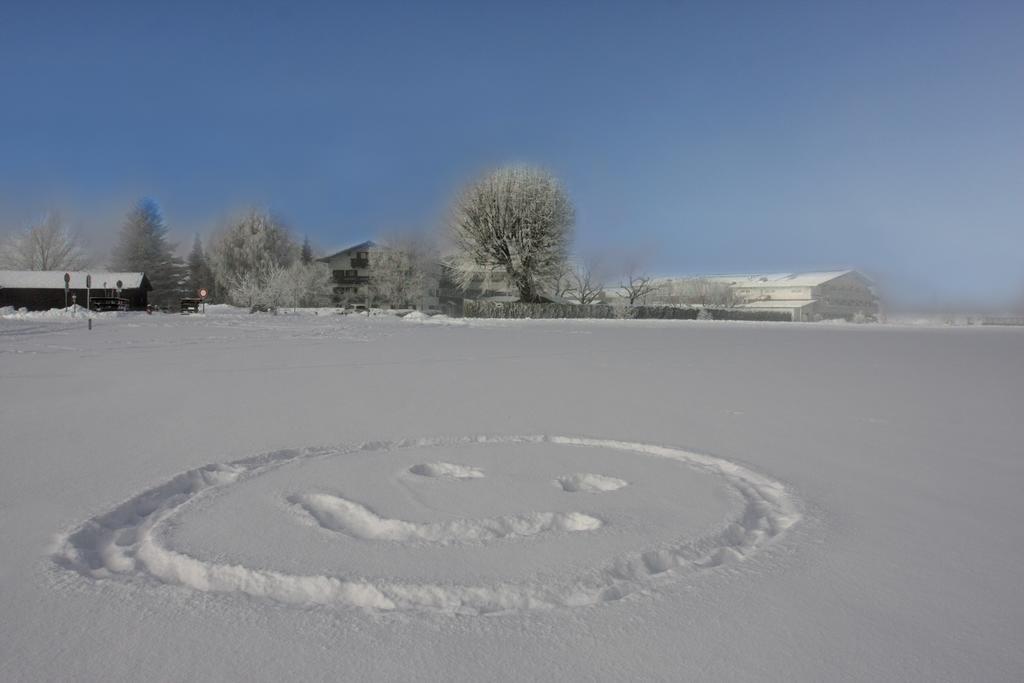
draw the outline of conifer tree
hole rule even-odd
[[[203,249],[200,236],[197,234],[187,261],[188,271],[188,287],[190,291],[190,296],[198,296],[198,291],[203,288],[212,294],[214,290],[214,278]]]
[[[116,271],[141,271],[146,275],[154,290],[148,295],[151,302],[164,306],[173,306],[184,293],[187,282],[186,268],[182,259],[174,255],[175,244],[167,242],[167,228],[157,203],[153,199],[146,198],[139,201],[128,214],[121,228],[119,239],[112,255],[110,267]]]
[[[311,245],[307,234],[304,239],[301,249],[301,253],[300,256],[302,264],[309,265],[313,260],[313,253]]]

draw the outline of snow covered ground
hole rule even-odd
[[[90,332],[83,316],[0,314],[0,680],[269,680],[1022,680],[1024,520],[1024,329],[960,328],[664,321],[486,321],[300,314],[269,316],[211,307],[205,316],[117,314],[95,318]]]

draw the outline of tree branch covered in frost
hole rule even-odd
[[[423,307],[423,301],[437,285],[438,256],[434,247],[426,238],[415,236],[399,236],[391,239],[369,253],[370,271],[370,291],[373,302],[394,308]]]
[[[89,260],[80,242],[80,238],[65,227],[59,214],[52,212],[46,214],[37,222],[21,232],[10,235],[0,243],[0,267],[15,270],[77,270],[89,266]]]
[[[307,264],[297,261],[287,268],[278,265],[268,264],[256,270],[248,271],[237,276],[229,290],[229,299],[236,305],[251,307],[283,308],[288,307],[313,307],[327,305],[330,301],[332,293],[331,274],[326,264],[313,262]]]
[[[574,210],[568,197],[558,181],[548,172],[535,168],[515,166],[501,168],[484,176],[467,187],[455,203],[450,224],[450,235],[458,250],[451,263],[456,282],[465,288],[483,270],[504,270],[523,301],[536,301],[540,287],[551,280],[566,259],[574,218]]]
[[[297,262],[289,269],[291,288],[292,305],[302,307],[315,307],[327,305],[331,302],[333,291],[333,283],[329,267],[324,263],[311,261],[307,263]]]

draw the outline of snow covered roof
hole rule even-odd
[[[73,289],[86,289],[86,275],[92,275],[92,289],[102,289],[105,282],[107,288],[114,289],[118,280],[122,281],[124,289],[151,288],[143,272],[76,271],[72,271],[69,287]],[[64,280],[65,271],[22,271],[0,270],[0,288],[15,289],[63,289],[65,285]]]
[[[709,276],[703,279],[714,282],[740,286],[763,286],[767,287],[782,286],[800,286],[809,287],[818,286],[845,275],[856,272],[852,270],[841,270],[839,271],[829,271],[794,273],[733,274]]]
[[[352,252],[359,251],[364,251],[371,248],[375,248],[380,246],[376,242],[369,240],[364,242],[351,246],[326,256],[317,259],[317,261],[325,262],[336,257]]]

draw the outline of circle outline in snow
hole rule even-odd
[[[359,446],[276,451],[223,464],[215,464],[190,470],[138,495],[59,536],[51,558],[60,566],[90,578],[177,585],[203,592],[247,595],[286,604],[391,611],[478,615],[535,609],[583,607],[616,600],[642,592],[653,584],[746,559],[792,528],[802,517],[797,499],[779,482],[729,460],[676,448],[633,442],[565,436],[478,436],[470,437],[412,439],[365,443]],[[346,578],[342,576],[306,576],[202,560],[160,545],[158,529],[190,500],[309,458],[333,457],[347,453],[475,444],[504,444],[543,443],[614,450],[674,460],[702,472],[718,476],[739,493],[744,503],[741,513],[717,533],[698,539],[682,539],[671,545],[629,553],[601,566],[556,583],[506,582],[489,585],[467,585]]]

